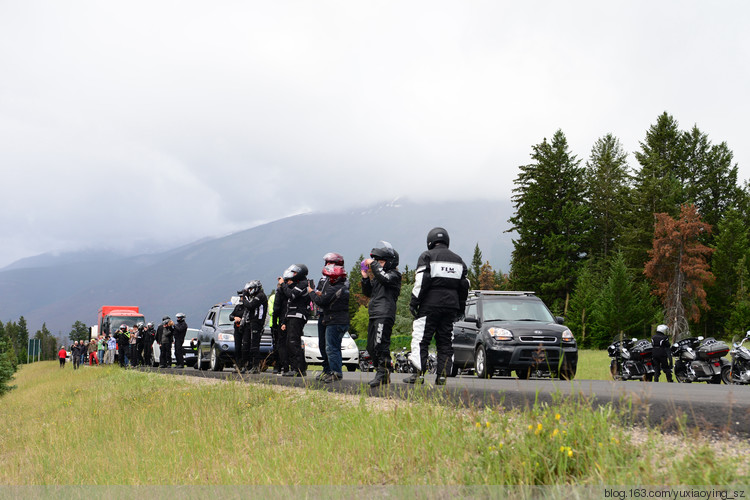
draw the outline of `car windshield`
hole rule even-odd
[[[121,325],[125,324],[129,328],[135,325],[140,322],[144,322],[144,316],[110,316],[110,323],[112,331],[118,329]]]
[[[550,323],[555,321],[553,317],[547,308],[541,301],[531,300],[485,300],[483,303],[483,321],[526,321]]]
[[[234,309],[233,307],[221,307],[219,314],[218,326],[229,326],[234,323],[228,318]]]

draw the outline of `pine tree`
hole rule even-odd
[[[354,319],[360,310],[361,305],[367,306],[368,298],[363,295],[361,284],[362,277],[361,273],[360,262],[364,260],[364,256],[360,255],[357,261],[350,270],[348,277],[350,289],[349,304],[350,332],[366,338],[366,323],[364,331],[361,330],[361,322],[355,322]]]
[[[89,337],[89,330],[87,326],[83,322],[79,321],[75,321],[69,334],[69,340],[74,341],[87,340]]]
[[[706,298],[705,286],[713,283],[714,277],[710,271],[707,261],[713,250],[699,242],[699,237],[704,233],[711,232],[711,227],[701,221],[695,205],[682,205],[680,217],[677,221],[665,213],[656,214],[656,222],[654,230],[653,249],[648,253],[651,258],[646,264],[644,272],[654,285],[654,292],[661,300],[665,310],[665,319],[674,340],[689,332],[688,320],[696,322],[700,319],[701,311],[709,308]]]
[[[26,320],[22,315],[17,324],[15,343],[16,355],[19,360],[26,361],[27,355],[29,336],[29,332]]]
[[[592,255],[605,260],[619,241],[624,229],[625,223],[624,214],[630,213],[632,209],[632,203],[630,187],[632,180],[627,163],[627,154],[623,149],[619,140],[609,133],[597,140],[592,149],[590,158],[587,162],[585,175],[587,196],[591,210]]]
[[[0,321],[0,397],[15,387],[10,384],[17,369],[17,360],[13,343],[4,325]]]
[[[487,261],[481,266],[478,278],[478,289],[485,290],[500,290],[499,284],[496,280],[496,275],[491,265]]]
[[[593,260],[589,259],[581,268],[574,290],[571,296],[568,312],[565,323],[572,331],[580,348],[591,348],[595,343],[591,340],[599,337],[594,329],[595,325],[593,311],[600,295],[601,279],[594,265]]]
[[[584,200],[583,169],[579,166],[580,162],[569,150],[566,138],[562,131],[558,130],[549,143],[546,139],[532,147],[532,164],[519,167],[521,171],[516,180],[513,198],[515,213],[509,220],[513,226],[510,230],[518,232],[518,238],[514,240],[510,275],[513,288],[538,291],[542,299],[554,309],[561,310],[573,285],[579,264],[586,256],[589,247],[588,242],[589,212]]]
[[[726,323],[725,332],[725,336],[734,339],[743,337],[746,331],[750,330],[750,294],[748,291],[748,284],[750,284],[750,273],[748,272],[747,257],[743,256],[737,264],[738,282],[737,288],[732,301],[731,313]]]
[[[475,290],[480,289],[479,280],[479,276],[481,272],[482,264],[482,253],[477,242],[475,247],[470,267],[467,273],[467,277],[469,280],[471,289]]]

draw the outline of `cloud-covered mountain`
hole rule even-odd
[[[305,214],[282,219],[220,238],[201,241],[165,252],[129,257],[98,253],[69,254],[25,259],[0,270],[0,321],[16,320],[23,314],[34,332],[44,321],[53,333],[67,333],[74,321],[80,320],[90,325],[95,323],[97,309],[103,304],[140,306],[148,321],[157,321],[165,314],[186,313],[189,325],[198,326],[211,304],[226,300],[249,279],[260,279],[268,293],[274,288],[276,277],[292,263],[304,263],[309,267],[311,279],[319,278],[323,254],[333,251],[343,254],[350,269],[361,255],[366,255],[381,239],[390,242],[400,253],[402,270],[406,265],[414,269],[419,254],[425,249],[426,233],[434,226],[445,226],[451,237],[451,247],[470,264],[475,244],[479,244],[483,257],[495,267],[507,272],[512,248],[511,236],[506,232],[512,208],[508,201],[486,201],[416,204],[404,200],[362,209],[338,212]]]

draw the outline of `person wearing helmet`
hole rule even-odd
[[[446,229],[437,226],[428,232],[427,239],[427,250],[420,255],[415,272],[415,281],[410,302],[410,311],[414,317],[411,346],[412,362],[416,370],[409,378],[405,379],[406,383],[423,383],[427,365],[429,345],[434,335],[437,349],[437,366],[436,385],[444,385],[450,372],[453,355],[452,336],[453,323],[464,310],[470,286],[467,277],[467,267],[462,258],[449,249],[450,239]]]
[[[148,322],[144,331],[143,332],[143,356],[144,364],[148,366],[152,366],[153,362],[153,345],[156,335],[153,323]]]
[[[126,324],[122,324],[116,333],[117,342],[118,358],[119,363],[122,368],[128,366],[128,355],[130,334],[128,328]]]
[[[398,270],[399,258],[398,254],[389,242],[381,241],[370,253],[370,258],[365,260],[361,263],[362,285],[362,293],[371,299],[368,306],[369,317],[367,341],[367,349],[371,356],[376,370],[375,377],[368,383],[372,387],[376,387],[390,383],[390,371],[392,371],[390,351],[390,344],[392,329],[395,322],[396,312],[396,303],[401,290],[402,275]]]
[[[652,344],[653,348],[652,355],[652,359],[655,371],[653,381],[658,382],[662,371],[664,371],[668,383],[673,382],[672,373],[672,366],[671,347],[669,339],[669,330],[666,324],[659,324],[656,329],[656,333],[652,338]]]
[[[281,328],[287,334],[287,351],[291,370],[283,374],[288,377],[300,376],[306,376],[306,364],[303,350],[301,346],[303,329],[310,313],[310,298],[308,290],[310,284],[307,280],[308,268],[303,264],[294,264],[285,271],[279,282],[281,291],[287,299],[285,321]]]
[[[145,322],[139,322],[136,324],[137,330],[137,334],[135,351],[136,365],[144,365],[144,357],[145,333]]]
[[[259,280],[254,280],[245,284],[240,296],[240,302],[229,317],[235,324],[235,349],[241,351],[235,354],[239,360],[238,367],[241,373],[245,373],[249,364],[251,366],[250,373],[256,374],[261,372],[260,341],[264,322],[267,314],[268,304],[268,299]],[[239,338],[241,342],[241,349],[237,344]]]
[[[281,376],[289,371],[289,361],[287,349],[287,331],[281,327],[286,323],[286,312],[287,298],[281,290],[283,278],[279,275],[277,287],[272,296],[273,304],[271,307],[272,314],[270,318],[269,324],[272,334],[274,345],[276,364],[274,369],[274,373]]]
[[[325,289],[329,282],[328,276],[324,272],[314,291],[310,286],[309,292],[313,301],[317,305],[318,319],[318,342],[322,363],[322,370],[317,379],[321,379],[326,375],[331,373],[326,347],[326,330],[325,307],[321,305],[319,300],[316,301],[316,297],[320,297],[321,294]],[[344,258],[340,254],[333,252],[329,252],[323,256],[324,260],[324,271],[328,265],[340,266],[344,266]]]
[[[174,323],[169,316],[163,317],[162,322],[157,329],[157,340],[160,345],[160,353],[159,368],[171,368],[172,363],[171,356],[172,345],[174,333]]]
[[[184,351],[183,344],[187,332],[188,326],[185,320],[185,313],[177,313],[176,316],[177,321],[174,325],[174,347],[176,363],[176,368],[184,368]]]
[[[309,289],[313,301],[323,313],[319,316],[318,329],[320,333],[322,322],[325,336],[319,346],[322,355],[326,352],[324,359],[324,370],[320,380],[326,383],[334,382],[343,379],[342,366],[341,345],[344,334],[349,330],[349,284],[347,280],[347,271],[343,266],[329,263],[322,270],[324,284],[317,290]]]

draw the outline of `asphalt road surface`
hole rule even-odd
[[[368,393],[375,397],[408,397],[411,391],[442,391],[448,399],[464,404],[511,407],[532,407],[535,401],[551,403],[572,397],[586,398],[594,406],[610,403],[627,411],[633,422],[645,422],[673,431],[682,419],[690,426],[699,426],[703,432],[728,432],[750,437],[750,386],[669,383],[623,382],[592,380],[565,381],[545,379],[520,380],[513,378],[482,379],[467,375],[448,379],[447,386],[434,386],[434,375],[426,376],[424,386],[414,386],[401,382],[409,375],[392,373],[390,385],[372,390],[366,384],[375,373],[345,372],[343,380],[330,384],[323,384],[314,380],[317,371],[308,371],[308,377],[281,377],[268,372],[257,375],[243,375],[225,368],[223,372],[200,371],[191,368],[177,369],[139,368],[145,371],[301,387],[356,394]]]

